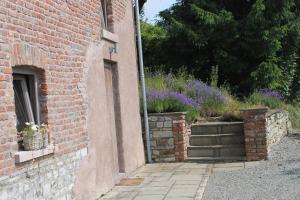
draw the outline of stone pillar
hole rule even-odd
[[[187,157],[188,134],[188,132],[185,117],[185,113],[180,112],[172,113],[161,113],[149,114],[149,118],[150,134],[151,144],[152,158],[154,162],[167,162],[182,161],[186,159]],[[146,146],[145,136],[144,142]]]
[[[266,122],[266,115],[268,111],[268,108],[261,108],[259,109],[248,109],[242,110],[242,114],[244,122],[245,147],[247,161],[252,161],[263,160],[267,159],[268,152],[267,149],[267,139],[266,135],[267,129]]]

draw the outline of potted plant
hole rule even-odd
[[[25,127],[22,132],[23,140],[23,146],[25,151],[30,151],[42,149],[47,147],[48,143],[48,135],[47,126],[43,124],[40,126],[37,125],[32,122],[31,123],[27,122],[25,123]]]

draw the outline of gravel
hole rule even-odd
[[[263,161],[257,166],[240,170],[227,172],[220,172],[212,174],[209,180],[204,193],[203,200],[300,200],[300,131],[297,131],[298,133],[291,134],[283,139],[277,144],[273,146],[268,161]]]

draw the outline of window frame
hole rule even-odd
[[[107,30],[108,30],[108,16],[107,7],[108,3],[107,0],[101,0],[102,14],[103,15],[102,18],[103,19],[102,22],[104,26],[103,28]]]
[[[36,70],[25,68],[27,69],[15,68],[13,70],[13,80],[21,80],[22,89],[24,90],[24,88],[28,90],[22,92],[26,93],[25,94],[25,101],[29,101],[29,103],[25,102],[27,107],[31,105],[30,109],[32,113],[33,121],[35,123],[40,126],[40,114],[41,116],[40,109],[40,96],[38,84],[38,74],[34,71]],[[29,84],[33,86],[32,88],[28,88],[27,84],[26,75],[28,78]],[[31,96],[29,93],[30,91],[32,94]]]

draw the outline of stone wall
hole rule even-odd
[[[277,143],[278,142],[291,131],[291,123],[289,120],[289,115],[287,111],[281,110],[272,110],[274,111],[269,111],[266,115],[266,130],[267,144],[268,150],[272,145]]]
[[[20,167],[21,169],[17,172],[8,176],[0,177],[0,200],[6,200],[10,199],[19,200],[32,200],[36,199],[40,200],[53,199],[62,200],[60,199],[66,200],[73,199],[72,194],[72,189],[75,182],[76,174],[79,168],[79,164],[83,157],[87,155],[87,149],[83,149],[76,152],[71,153],[56,157],[52,157],[46,160],[41,160],[31,161],[25,166]]]
[[[287,134],[291,127],[287,111],[279,110],[271,111],[266,108],[262,108],[260,109],[252,109],[242,110],[242,113],[244,121],[245,148],[246,152],[246,157],[248,161],[263,160],[268,159],[268,153],[272,144],[274,144]]]
[[[187,158],[187,148],[189,136],[190,131],[186,123],[185,117],[185,113],[167,113],[149,114],[149,123],[151,143],[152,156],[153,162],[163,162],[182,161]],[[144,143],[146,144],[146,140]]]

